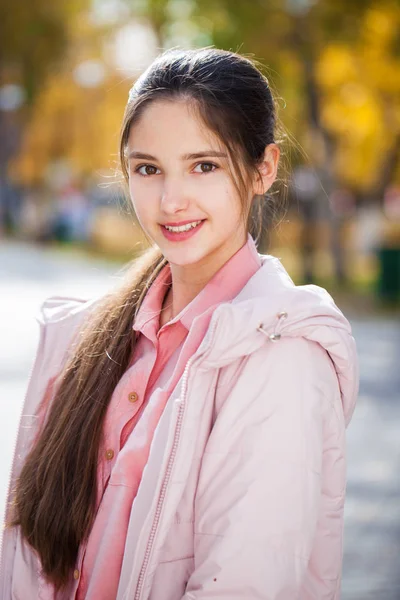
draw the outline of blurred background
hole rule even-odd
[[[188,48],[212,45],[247,55],[262,63],[277,100],[279,116],[287,132],[282,162],[287,212],[264,238],[260,247],[279,257],[297,284],[314,283],[326,287],[351,322],[359,350],[361,371],[360,400],[348,432],[348,482],[342,599],[347,600],[400,600],[400,61],[400,2],[396,0],[62,0],[53,3],[43,0],[0,0],[0,321],[2,346],[0,350],[0,441],[3,458],[0,467],[0,502],[3,509],[7,478],[22,401],[37,342],[37,327],[33,317],[41,301],[50,294],[94,296],[114,284],[118,269],[146,243],[124,197],[118,170],[118,135],[129,88],[160,51],[172,47]]]

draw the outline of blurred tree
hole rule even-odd
[[[18,153],[23,128],[28,119],[35,99],[51,70],[59,61],[68,47],[70,21],[88,4],[90,0],[61,0],[51,3],[41,0],[14,0],[11,4],[5,0],[0,0],[0,138],[2,142],[0,150],[0,212],[7,223],[11,214],[16,213],[19,197],[17,189],[8,179],[8,167],[10,160]]]
[[[316,76],[322,96],[322,121],[336,141],[335,170],[343,181],[355,190],[363,202],[382,202],[385,188],[397,177],[396,170],[399,166],[400,148],[400,6],[390,2],[370,7],[363,15],[358,36],[349,44],[335,42],[327,45],[321,55],[316,68]]]
[[[130,81],[122,81],[113,68],[103,60],[104,47],[114,27],[107,25],[100,26],[94,22],[91,14],[83,12],[69,22],[70,43],[68,55],[41,87],[36,96],[24,134],[21,151],[11,167],[13,178],[27,185],[43,186],[58,163],[63,163],[68,166],[74,178],[81,181],[110,166],[110,160],[115,155],[122,112],[127,99]]]
[[[12,167],[13,177],[29,185],[43,186],[51,169],[59,160],[68,164],[74,177],[81,181],[91,177],[94,172],[102,171],[108,167],[115,168],[117,160],[116,153],[122,112],[128,96],[129,82],[121,83],[119,75],[108,74],[102,82],[90,88],[83,87],[73,76],[73,71],[65,69],[50,78],[37,97],[30,121],[25,133],[21,152]],[[115,157],[115,164],[109,164]]]
[[[168,0],[146,0],[143,2],[135,2],[135,0],[127,0],[127,4],[131,7],[135,15],[139,17],[143,17],[149,20],[158,40],[158,44],[161,48],[165,43],[165,35],[164,37],[165,28],[171,21],[171,14],[169,11],[172,3]],[[181,6],[185,6],[183,2]]]
[[[0,7],[0,76],[3,81],[16,78],[23,87],[28,105],[30,105],[50,70],[63,55],[68,45],[69,37],[69,26],[73,18],[89,4],[89,0],[59,0],[54,3],[50,3],[45,0],[14,0],[11,6],[6,0],[1,0]]]

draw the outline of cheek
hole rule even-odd
[[[226,221],[227,225],[232,223],[232,222],[236,223],[240,219],[242,208],[240,199],[238,198],[238,194],[235,188],[231,185],[225,188],[222,192],[216,199],[215,206],[215,210],[222,219]]]
[[[137,215],[141,215],[145,216],[147,213],[151,213],[152,201],[152,196],[151,192],[148,188],[146,189],[138,182],[134,179],[129,181],[129,193],[131,202],[134,208]]]

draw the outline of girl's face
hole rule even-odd
[[[241,202],[228,170],[228,156],[217,139],[193,114],[186,103],[179,101],[155,101],[146,108],[138,122],[131,127],[127,149],[130,195],[138,220],[146,233],[160,249],[171,265],[188,268],[194,266],[202,271],[216,270],[247,241],[247,232],[241,213]],[[181,228],[190,224],[191,229],[176,231],[176,226]],[[249,203],[253,194],[249,192]]]

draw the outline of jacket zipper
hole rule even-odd
[[[3,553],[4,527],[6,518],[11,487],[12,476],[15,471],[17,459],[16,450],[20,438],[21,426],[31,382],[39,360],[43,339],[43,331],[44,329],[42,324],[40,324],[40,329],[39,338],[36,355],[29,373],[27,385],[23,404],[22,405],[19,417],[13,445],[12,460],[9,472],[5,500],[6,504],[2,521],[2,531],[0,537],[0,583],[2,580],[2,599],[4,596],[4,592],[5,578],[3,558]]]
[[[198,356],[192,356],[187,362],[183,376],[182,387],[182,401],[178,413],[171,453],[168,462],[155,514],[142,565],[138,579],[134,600],[140,600],[144,581],[154,541],[157,531],[160,518],[161,512],[170,478],[177,451],[182,425],[183,415],[186,403],[187,386],[189,371],[192,363]],[[205,349],[206,350],[210,347],[217,321],[216,318],[210,327],[209,337],[210,342]]]

